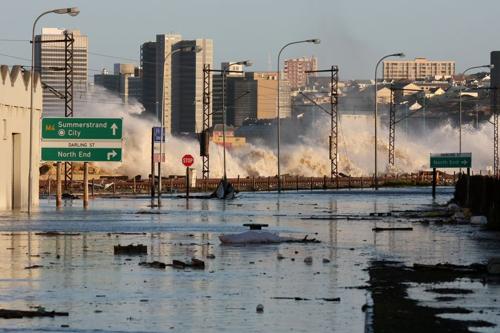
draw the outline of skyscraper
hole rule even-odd
[[[141,65],[142,71],[141,75],[142,83],[142,103],[146,111],[146,115],[150,117],[154,117],[159,118],[159,110],[156,106],[156,42],[146,42],[141,45],[140,54],[141,52]]]
[[[309,75],[313,76],[317,75],[313,73],[309,74],[305,73],[308,71],[317,70],[317,60],[315,56],[308,58],[304,57],[285,60],[284,64],[284,68],[285,78],[289,81],[289,85],[292,90],[296,90],[305,86],[307,82],[307,76]]]
[[[212,65],[213,59],[213,41],[208,39],[183,40],[180,34],[158,34],[155,42],[144,43],[141,47],[141,66],[143,70],[143,95],[142,102],[148,114],[154,114],[160,123],[163,116],[166,132],[176,134],[187,132],[192,133],[198,133],[202,131],[203,109],[203,65],[208,64]],[[201,48],[201,52],[187,51],[179,51],[183,49],[192,48]]]
[[[176,49],[175,45],[182,39],[181,35],[175,34],[158,34],[156,37],[156,98],[157,106],[159,111],[158,115],[158,119],[161,123],[161,115],[163,115],[165,127],[167,133],[172,133],[172,78],[172,64],[173,58],[177,56],[178,52],[173,53]]]
[[[198,39],[194,40],[182,40],[175,44],[173,48],[197,47],[201,47],[201,52],[178,52],[174,55],[172,65],[172,98],[171,121],[171,129],[172,133],[181,133],[185,132],[192,133],[198,133],[202,131],[203,111],[203,67],[206,63],[212,66],[213,62],[213,42],[209,39]]]
[[[73,95],[76,101],[78,96],[84,95],[87,89],[88,65],[88,37],[81,34],[79,30],[67,30],[55,28],[42,28],[42,34],[35,37],[35,69],[40,71],[42,82],[64,95],[65,87],[65,45],[64,40],[66,32],[73,36],[74,41],[73,48]],[[48,89],[44,89],[43,100],[43,104],[44,115],[55,116],[64,116],[64,100],[57,96]]]

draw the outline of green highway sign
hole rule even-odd
[[[41,161],[50,161],[73,162],[120,162],[122,159],[122,148],[73,148],[51,147],[42,147],[41,156]]]
[[[42,118],[42,128],[41,132],[43,140],[121,140],[122,138],[123,126],[121,118]]]
[[[472,153],[447,153],[443,154],[430,154],[430,168],[471,168],[472,164]]]

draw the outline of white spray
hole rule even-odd
[[[78,116],[113,117],[122,117],[124,125],[124,151],[122,164],[100,162],[99,166],[118,174],[132,176],[139,175],[146,177],[150,173],[151,127],[159,124],[142,117],[143,108],[140,103],[134,102],[124,106],[118,97],[107,93],[105,102],[99,103],[91,99],[87,103],[78,106]],[[282,143],[282,174],[313,176],[330,175],[330,164],[328,149],[329,123],[327,115],[319,117],[309,128],[305,128],[297,143],[292,144]],[[368,116],[342,116],[339,128],[339,171],[354,176],[373,174],[374,139],[373,132],[373,118]],[[396,166],[390,171],[405,172],[412,172],[429,168],[429,154],[436,152],[456,152],[458,145],[458,131],[450,125],[427,131],[425,138],[409,138],[399,128],[396,134]],[[277,161],[275,150],[263,145],[248,144],[243,147],[227,151],[227,172],[229,177],[264,176],[274,176],[277,172]],[[463,130],[463,152],[473,152],[473,168],[483,170],[492,164],[492,125],[485,123],[478,129],[465,126]],[[198,141],[194,140],[169,136],[165,145],[167,162],[164,167],[164,175],[183,175],[186,171],[180,160],[184,154],[194,155],[197,174],[201,176],[201,160]],[[210,144],[210,176],[213,178],[222,177],[223,151],[221,146]],[[379,155],[379,169],[388,171],[388,129],[381,126],[378,143]]]

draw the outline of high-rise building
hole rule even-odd
[[[226,88],[226,99],[227,125],[240,126],[247,120],[253,120],[272,119],[276,118],[278,85],[277,76],[277,72],[247,72],[244,77],[227,77]],[[279,82],[281,87],[280,102],[280,117],[285,118],[291,116],[290,89],[287,80],[283,80]],[[220,117],[214,120],[214,124],[221,124],[222,120],[218,121]],[[213,76],[216,83],[219,79],[215,80],[218,76]],[[218,105],[214,101],[214,108]],[[214,100],[216,99],[215,92],[214,90]],[[217,114],[214,109],[214,116]]]
[[[383,76],[384,80],[423,80],[429,78],[441,78],[446,79],[452,77],[455,73],[455,61],[430,61],[425,58],[415,58],[415,60],[387,60],[383,62]]]
[[[87,89],[88,65],[88,37],[81,34],[79,30],[67,30],[55,28],[42,28],[42,34],[35,37],[35,69],[39,70],[41,74],[41,81],[62,94],[64,94],[65,88],[65,32],[72,36],[74,40],[73,47],[73,93],[76,101],[78,96],[84,95]],[[64,116],[64,100],[60,98],[48,89],[44,89],[43,100],[44,115],[59,116]]]
[[[142,73],[141,71],[142,87],[142,102],[147,116],[152,117],[159,118],[159,110],[156,103],[156,42],[146,42],[141,45],[141,65]]]
[[[212,74],[212,100],[211,98],[212,105],[212,125],[223,124],[222,101],[222,86],[223,82],[222,77],[222,73],[217,72]],[[228,89],[234,89],[229,86],[234,85],[234,81],[245,76],[243,64],[234,64],[234,62],[222,62],[221,65],[220,70],[226,69],[228,72],[226,73],[225,86],[224,96],[227,114],[234,110],[228,110]],[[226,124],[230,124],[226,113]]]
[[[172,133],[180,133],[184,132],[193,133],[198,133],[202,131],[203,123],[203,68],[205,64],[213,65],[213,42],[209,39],[197,39],[195,40],[182,40],[175,44],[173,48],[178,48],[201,47],[201,52],[178,52],[174,55],[172,65],[172,99],[171,122],[171,129]]]
[[[316,74],[312,73],[307,75],[306,71],[312,71],[317,70],[317,60],[314,56],[312,57],[305,57],[290,59],[285,60],[284,65],[284,69],[285,77],[289,83],[290,89],[297,90],[306,86],[308,76],[315,76]]]
[[[182,40],[182,36],[175,34],[158,34],[155,43],[142,45],[143,86],[144,96],[150,93],[152,80],[154,76],[155,100],[152,104],[149,98],[143,98],[146,110],[156,110],[157,117],[160,122],[163,114],[166,133],[198,133],[202,131],[203,109],[203,65],[208,64],[212,65],[213,59],[213,41],[208,39]],[[146,50],[151,50],[155,48],[155,59],[149,59],[145,61]],[[147,63],[153,60],[156,64],[154,75],[151,72],[151,68],[146,68]],[[175,51],[188,48],[201,48],[200,52]]]
[[[174,52],[177,47],[173,47],[182,39],[181,35],[175,34],[158,34],[156,37],[156,98],[157,106],[160,111],[158,115],[158,119],[161,123],[161,114],[164,118],[164,122],[167,133],[172,133],[172,104],[173,100],[172,93],[173,74],[172,69],[173,59],[177,57],[181,52]]]
[[[114,65],[114,73],[110,74],[105,70],[100,74],[94,75],[94,84],[97,86],[101,86],[111,91],[119,94],[122,99],[123,103],[127,104],[130,98],[133,98],[138,101],[141,101],[142,95],[142,81],[140,77],[140,70],[133,64],[123,64],[119,63]]]

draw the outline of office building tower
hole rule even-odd
[[[201,48],[201,52],[176,52],[172,60],[172,88],[171,133],[201,133],[203,125],[203,68],[205,64],[213,65],[213,42],[209,39],[197,39],[195,40],[182,40],[173,45],[174,49],[179,48],[193,48],[197,47]],[[169,116],[169,110],[167,109],[165,113],[166,120]],[[209,109],[210,115],[212,110]]]
[[[88,65],[88,37],[81,34],[79,30],[67,30],[55,28],[42,28],[42,34],[35,36],[35,69],[40,71],[42,82],[63,95],[65,90],[65,61],[66,57],[65,50],[65,33],[73,37],[73,96],[75,102],[84,97],[87,89]],[[64,116],[64,99],[62,99],[49,89],[45,88],[43,95],[43,102],[44,116]]]
[[[159,110],[156,103],[156,42],[146,42],[141,45],[140,54],[141,55],[140,59],[142,86],[142,98],[141,100],[144,107],[146,116],[158,119],[159,117]]]

